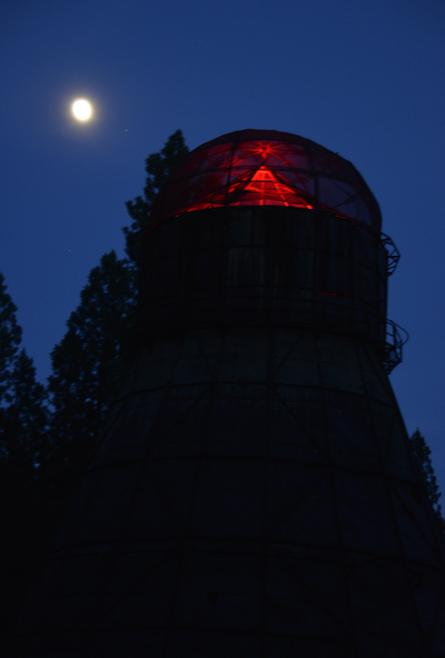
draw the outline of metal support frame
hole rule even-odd
[[[392,320],[386,320],[385,331],[385,348],[383,360],[384,371],[388,374],[398,365],[402,362],[403,356],[403,347],[409,339],[409,333]]]
[[[381,243],[385,250],[387,254],[387,275],[390,276],[394,273],[398,265],[401,256],[400,252],[391,237],[386,234],[382,232],[380,235]]]

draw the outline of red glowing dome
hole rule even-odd
[[[293,134],[276,131],[247,129],[226,134],[202,145],[191,152],[177,169],[161,193],[153,210],[153,219],[155,224],[180,215],[200,210],[230,206],[284,206],[331,212],[342,218],[359,220],[380,231],[381,216],[378,204],[363,178],[350,162],[312,141]]]

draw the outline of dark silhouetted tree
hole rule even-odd
[[[7,634],[33,573],[45,533],[48,509],[44,498],[41,494],[42,465],[47,459],[49,445],[47,432],[48,420],[45,388],[36,381],[34,365],[21,346],[21,330],[16,317],[16,308],[6,289],[4,278],[0,273],[0,464],[1,540],[0,544],[1,562],[4,568],[2,573],[0,602],[3,612],[0,623],[3,638]]]
[[[3,275],[0,274],[0,457],[2,464],[15,471],[28,471],[29,475],[36,475],[40,464],[47,454],[48,443],[47,436],[47,422],[46,393],[44,387],[36,381],[35,370],[31,359],[21,347],[22,332],[16,318],[16,308],[7,291]]]
[[[11,401],[6,411],[7,439],[7,454],[8,462],[18,468],[31,469],[36,477],[41,467],[45,464],[49,454],[48,425],[48,412],[46,406],[46,392],[44,387],[36,381],[35,369],[32,361],[25,351],[21,350],[17,356],[14,369],[11,375]]]
[[[132,330],[137,304],[137,283],[140,234],[149,225],[151,208],[157,194],[178,162],[188,151],[182,134],[179,130],[171,135],[160,152],[149,155],[146,160],[146,180],[143,195],[126,204],[132,223],[124,229],[128,259],[118,259],[113,251],[101,259],[100,265],[91,271],[87,284],[81,294],[80,304],[70,317],[68,323],[68,330],[61,342],[54,349],[52,355],[53,370],[49,380],[50,399],[53,409],[51,432],[56,447],[54,463],[80,473],[94,454],[110,404],[121,386],[124,369],[123,346]]]
[[[15,367],[15,362],[20,345],[22,332],[17,322],[16,315],[17,309],[7,291],[4,277],[0,272],[0,408],[5,406],[11,401],[11,375]]]
[[[21,348],[21,331],[16,319],[16,308],[6,290],[3,278],[0,274],[0,492],[3,503],[3,529],[7,538],[2,544],[4,564],[9,566],[2,582],[3,595],[8,604],[8,615],[3,616],[3,625],[6,632],[33,574],[39,572],[52,537],[61,520],[66,501],[94,454],[111,403],[121,387],[124,368],[124,345],[132,331],[137,302],[138,245],[141,233],[149,223],[152,203],[177,162],[187,151],[182,133],[177,130],[168,140],[160,152],[149,155],[146,161],[147,177],[143,195],[126,204],[132,223],[124,229],[128,259],[118,259],[114,252],[107,253],[90,273],[79,304],[68,320],[66,334],[52,352],[52,373],[49,379],[50,422],[45,402],[45,390],[36,380],[32,361]]]
[[[130,330],[136,303],[135,276],[127,260],[118,259],[114,250],[101,258],[100,264],[90,272],[87,284],[81,294],[81,302],[67,322],[68,330],[61,342],[52,351],[52,374],[49,379],[50,400],[53,410],[51,432],[56,444],[57,459],[75,471],[82,470],[93,454],[111,402],[118,391],[122,375],[122,350],[126,335]]]
[[[145,160],[145,170],[147,175],[143,193],[143,196],[138,196],[132,201],[128,201],[126,205],[128,213],[132,220],[131,224],[123,229],[126,240],[126,251],[129,257],[133,262],[137,263],[139,256],[139,238],[142,231],[149,225],[152,205],[162,187],[168,179],[172,172],[189,151],[186,145],[182,131],[177,129],[168,139],[160,152],[150,154]]]
[[[413,456],[420,469],[420,470],[427,495],[432,508],[438,519],[442,522],[440,499],[441,494],[433,466],[431,451],[424,437],[417,428],[410,438],[409,445]]]

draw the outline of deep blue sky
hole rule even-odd
[[[444,223],[445,79],[445,5],[442,0],[321,0],[310,2],[288,1],[167,2],[95,0],[3,0],[0,10],[1,113],[1,179],[0,269],[5,275],[24,330],[24,341],[43,380],[50,371],[49,351],[64,334],[66,318],[77,304],[88,273],[104,252],[113,248],[122,253],[123,241],[120,229],[127,221],[124,202],[142,192],[144,156],[159,149],[174,129],[182,128],[190,148],[227,131],[250,127],[286,130],[311,138],[354,162],[382,204],[385,231],[391,235],[403,253],[399,268],[390,282],[390,316],[411,333],[403,364],[391,376],[409,431],[419,425],[433,449],[435,467],[445,492],[444,317]],[[67,102],[75,95],[89,95],[99,106],[98,120],[86,129],[73,125],[66,115]]]

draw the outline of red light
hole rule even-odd
[[[305,198],[300,190],[280,180],[276,174],[265,165],[261,165],[252,171],[243,169],[239,177],[232,176],[232,181],[224,193],[218,192],[210,195],[207,199],[186,208],[183,212],[188,212],[224,206],[280,206],[304,208],[312,210],[314,206]]]
[[[271,154],[273,147],[269,144],[263,144],[265,145],[257,146],[253,151],[253,152],[259,155],[263,158],[265,159]]]
[[[359,219],[371,225],[380,226],[379,209],[368,188],[352,165],[335,154],[314,143],[301,137],[274,131],[246,130],[222,136],[195,149],[174,174],[159,198],[153,212],[155,223],[193,211],[232,206],[285,206],[333,213],[341,219]]]
[[[276,142],[258,141],[247,143],[238,149],[232,160],[232,165],[230,175],[231,180],[226,193],[226,205],[250,205],[271,206],[278,205],[302,208],[313,210],[314,206],[306,196],[304,190],[304,184],[296,186],[289,178],[289,174],[295,167],[287,144]],[[304,174],[299,176],[304,180]]]
[[[264,165],[261,165],[254,173],[247,185],[244,188],[244,192],[249,194],[253,205],[278,205],[300,207],[312,209],[312,205],[308,204],[297,190],[286,184],[280,182],[275,174]]]

